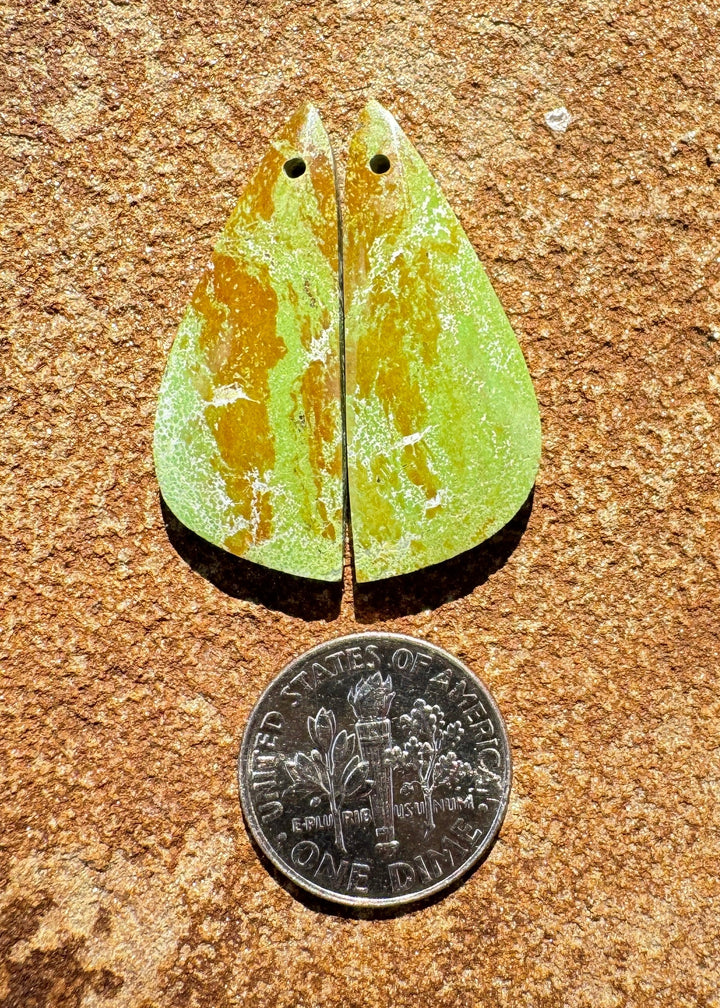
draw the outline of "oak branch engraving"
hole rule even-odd
[[[423,698],[417,698],[409,713],[399,718],[399,727],[409,735],[402,746],[394,746],[390,754],[395,766],[411,772],[422,793],[425,810],[425,820],[428,831],[435,828],[433,808],[433,791],[438,784],[454,784],[467,774],[472,773],[472,767],[459,759],[451,746],[462,739],[464,730],[459,720],[447,723],[444,713],[438,705],[431,705]]]

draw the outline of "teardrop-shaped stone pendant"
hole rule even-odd
[[[227,223],[182,320],[162,381],[156,418],[154,451],[158,479],[166,504],[188,528],[231,553],[287,573],[325,581],[341,578],[343,553],[342,429],[341,425],[337,200],[331,146],[316,110],[310,105],[301,108],[274,140]]]
[[[368,104],[350,144],[343,214],[347,457],[353,547],[356,581],[365,582],[405,573],[443,561],[484,541],[510,520],[529,496],[540,461],[540,427],[537,403],[523,355],[499,301],[465,233],[427,167],[391,115],[376,102]]]

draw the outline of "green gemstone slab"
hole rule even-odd
[[[364,582],[407,573],[455,556],[488,538],[509,521],[525,501],[533,485],[541,456],[539,413],[529,373],[511,326],[469,241],[433,177],[392,116],[375,101],[366,106],[350,146],[343,213],[346,409],[349,496],[356,580]]]
[[[156,471],[164,500],[181,522],[208,541],[248,560],[295,575],[329,581],[341,578],[343,558],[342,420],[341,416],[337,200],[332,155],[326,132],[313,106],[303,106],[274,139],[258,169],[241,196],[214,249],[211,264],[199,282],[180,325],[162,381],[156,417],[154,447]]]

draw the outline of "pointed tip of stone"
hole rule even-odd
[[[394,144],[403,144],[408,142],[405,134],[394,115],[378,101],[373,99],[366,104],[362,112],[359,129],[369,133],[374,132],[379,136],[384,135],[392,139]]]
[[[303,114],[308,123],[318,124],[322,125],[322,121],[317,107],[311,101],[306,101],[300,106],[299,113]]]
[[[384,107],[378,100],[371,98],[366,103],[362,111],[372,114],[374,112],[378,112],[382,114],[387,111]]]
[[[331,157],[331,147],[328,135],[318,110],[314,104],[308,101],[302,103],[297,109],[280,132],[281,137],[297,144],[309,153],[316,152]]]
[[[397,123],[394,117],[377,99],[372,99],[367,102],[362,111],[361,116],[361,120],[365,123],[381,122],[397,128]]]
[[[322,129],[322,121],[316,107],[310,102],[303,102],[295,111],[288,121],[289,126],[298,130],[316,129],[318,126]]]
[[[412,146],[404,132],[392,114],[378,100],[372,99],[366,103],[360,115],[358,124],[350,143],[350,159],[362,162],[377,154],[386,154],[393,160],[406,155],[412,150]]]

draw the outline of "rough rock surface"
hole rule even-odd
[[[3,814],[0,835],[0,1003],[11,1008],[179,1008],[361,1006],[715,1006],[719,1003],[718,656],[718,392],[720,388],[720,35],[716,8],[694,0],[475,5],[405,0],[290,2],[19,0],[5,5],[2,68],[3,501]],[[534,500],[487,548],[396,586],[317,593],[225,561],[163,515],[151,462],[152,422],[160,376],[179,318],[219,230],[272,131],[306,98],[318,103],[341,159],[359,108],[372,95],[394,112],[438,178],[488,270],[523,346],[540,402],[545,448]],[[516,762],[512,804],[498,844],[463,887],[425,908],[385,920],[342,916],[296,900],[263,867],[243,830],[233,770],[245,718],[263,686],[298,651],[335,634],[382,626],[428,638],[456,653],[487,681],[507,718]]]

